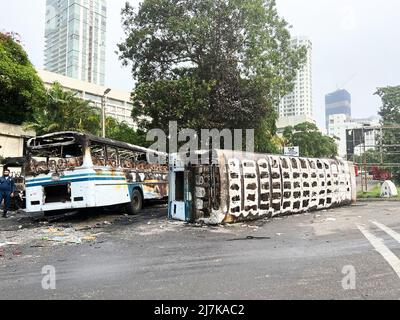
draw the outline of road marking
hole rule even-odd
[[[382,255],[382,256],[388,263],[396,273],[400,279],[400,260],[384,243],[383,239],[379,238],[378,238],[368,231],[367,229],[360,225],[357,225],[358,228],[365,237],[368,240],[378,253]]]
[[[371,224],[372,223],[385,232],[389,235],[394,239],[400,243],[400,234],[396,232],[390,228],[376,221],[370,220]]]

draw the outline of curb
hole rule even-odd
[[[400,199],[398,198],[360,198],[362,199],[357,199],[357,202],[400,202]]]

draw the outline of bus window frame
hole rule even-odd
[[[106,167],[107,161],[107,156],[106,145],[103,143],[99,143],[91,140],[88,146],[90,154],[90,158],[91,162],[94,167]],[[95,164],[93,160],[95,157],[93,153],[93,147],[101,147],[102,149],[102,157],[105,159],[99,159],[97,160],[102,161],[104,160],[104,165],[100,165],[97,163]]]
[[[105,145],[106,165],[104,166],[109,167],[115,169],[121,168],[120,164],[119,149],[118,147],[110,144],[110,145],[105,144],[104,147]],[[116,158],[116,159],[111,160],[109,154],[109,149],[111,148],[115,150]],[[114,166],[109,164],[110,161],[114,161],[114,160],[116,161],[116,165]]]

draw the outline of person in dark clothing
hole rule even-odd
[[[4,199],[4,207],[3,218],[7,218],[7,214],[10,208],[10,205],[11,199],[14,195],[15,189],[15,185],[14,181],[10,176],[10,172],[7,168],[3,170],[3,175],[0,179],[0,206]]]

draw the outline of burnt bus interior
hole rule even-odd
[[[114,169],[120,168],[135,169],[146,171],[152,169],[154,165],[159,169],[166,170],[166,155],[158,154],[154,151],[109,139],[101,138],[86,134],[67,132],[69,133],[57,133],[35,138],[30,140],[28,146],[28,153],[29,163],[27,169],[27,173],[33,176],[43,174],[82,167],[86,148],[90,148],[90,152],[93,166],[102,167],[108,167]],[[150,164],[147,158],[149,152],[155,153],[155,156],[159,156],[159,164]]]
[[[82,145],[73,144],[71,145],[50,145],[45,148],[35,149],[31,149],[28,154],[29,158],[26,169],[26,175],[35,176],[43,174],[48,174],[51,172],[57,172],[65,170],[71,170],[83,166],[83,149]]]
[[[220,199],[221,195],[220,192],[221,188],[220,177],[220,170],[219,165],[212,165],[210,166],[192,166],[191,169],[192,180],[194,188],[192,191],[194,194],[195,200],[193,209],[196,219],[201,218],[210,218],[211,214],[211,210],[218,210],[220,207]]]
[[[27,143],[27,155],[26,174],[29,176],[35,176],[52,172],[57,172],[65,170],[71,170],[83,165],[84,147],[84,140],[82,136],[74,133],[61,133],[59,134],[51,134],[30,139]]]
[[[170,177],[170,186],[169,190],[170,194],[170,218],[180,215],[182,220],[193,221],[203,218],[210,218],[213,210],[218,210],[221,205],[221,199],[224,195],[221,192],[221,179],[220,164],[216,162],[212,165],[205,165],[189,163],[189,164],[176,167],[170,163],[170,174],[173,173]],[[201,163],[202,152],[199,152],[197,162]],[[214,153],[210,152],[208,156],[212,157]],[[185,212],[185,218],[181,215]],[[187,198],[190,193],[190,199]]]
[[[71,187],[70,183],[61,183],[59,174],[67,170],[75,170],[83,165],[84,151],[84,141],[80,135],[76,135],[72,133],[66,133],[64,134],[52,134],[41,137],[34,138],[28,141],[27,150],[27,161],[25,170],[27,175],[33,177],[41,175],[47,175],[52,172],[53,183],[43,186],[43,198],[45,204],[60,203],[67,203],[72,201],[71,196]],[[32,205],[38,205],[41,203],[32,203]]]

